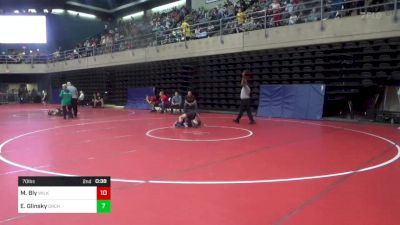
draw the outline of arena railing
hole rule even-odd
[[[0,55],[0,64],[44,64],[48,62],[48,55],[27,55],[17,54],[19,55],[11,54],[4,54]]]
[[[19,102],[20,100],[20,99],[17,93],[14,93],[0,92],[0,104],[5,104]]]
[[[312,1],[302,3],[295,5],[291,13],[285,10],[286,6],[284,6],[274,9],[269,8],[254,12],[249,12],[245,14],[246,19],[243,24],[239,24],[236,16],[227,17],[219,19],[202,22],[190,25],[192,35],[189,41],[184,35],[181,28],[176,28],[164,30],[160,30],[147,34],[130,38],[121,39],[110,43],[106,43],[93,47],[85,47],[57,52],[44,56],[34,56],[0,55],[0,64],[16,64],[23,63],[27,64],[46,63],[52,63],[111,53],[149,47],[155,47],[158,51],[158,46],[178,42],[184,42],[186,47],[191,39],[198,39],[219,36],[222,44],[224,35],[246,31],[259,30],[263,29],[267,39],[270,28],[301,23],[320,21],[322,31],[323,30],[325,20],[350,16],[354,13],[358,15],[379,17],[383,13],[393,13],[394,22],[398,20],[397,15],[399,0],[384,0],[378,4],[369,4],[367,0],[345,0],[341,2],[322,0],[310,0]]]

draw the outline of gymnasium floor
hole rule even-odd
[[[232,122],[233,115],[213,114],[200,114],[206,126],[198,129],[175,129],[171,127],[177,116],[137,110],[103,109],[80,108],[80,118],[66,121],[59,117],[48,117],[46,107],[39,105],[0,105],[0,224],[78,225],[85,224],[130,225],[134,224],[147,225],[233,225],[237,224],[250,225],[270,224],[301,225],[337,225],[341,224],[362,225],[396,225],[400,223],[400,164],[397,160],[400,156],[400,131],[394,127],[380,125],[259,118],[256,125],[249,125],[246,117],[239,125]],[[63,175],[112,176],[112,214],[17,214],[17,176]]]

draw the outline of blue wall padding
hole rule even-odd
[[[155,92],[155,87],[145,87],[141,88],[130,88],[128,89],[127,98],[127,103],[124,108],[133,109],[151,109],[150,105],[146,102],[146,96],[153,96]]]
[[[61,91],[61,89],[59,88],[55,88],[53,87],[51,91],[51,99],[49,99],[49,102],[52,104],[61,104],[61,97],[60,99],[59,95]]]
[[[267,117],[276,117],[300,119],[305,119],[318,120],[322,118],[325,90],[325,84],[312,84],[310,85],[261,85],[260,88],[259,103],[257,115]]]

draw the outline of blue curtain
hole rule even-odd
[[[150,96],[154,95],[155,91],[155,87],[145,87],[141,88],[130,88],[128,89],[127,98],[127,103],[124,108],[133,109],[151,109],[150,105],[146,102],[146,96]]]
[[[258,116],[273,117],[291,118],[298,119],[307,119],[318,120],[322,118],[324,100],[325,90],[325,85],[321,84],[314,84],[310,85],[261,85],[260,88],[259,105],[257,114]]]

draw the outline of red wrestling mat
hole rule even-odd
[[[51,225],[110,224],[114,225],[149,224],[187,225],[192,224],[241,224],[245,225],[276,224],[308,225],[313,224],[391,225],[399,224],[400,216],[397,212],[400,207],[399,154],[400,131],[393,127],[379,125],[257,118],[257,125],[249,125],[245,117],[239,125],[232,122],[234,115],[201,114],[204,126],[200,128],[171,128],[178,115],[171,115],[128,110],[80,108],[79,119],[65,120],[59,117],[48,117],[46,107],[39,105],[0,105],[0,177],[2,205],[0,211],[0,224],[30,224]],[[112,212],[108,214],[17,214],[17,176],[40,176],[45,175],[112,176]]]

